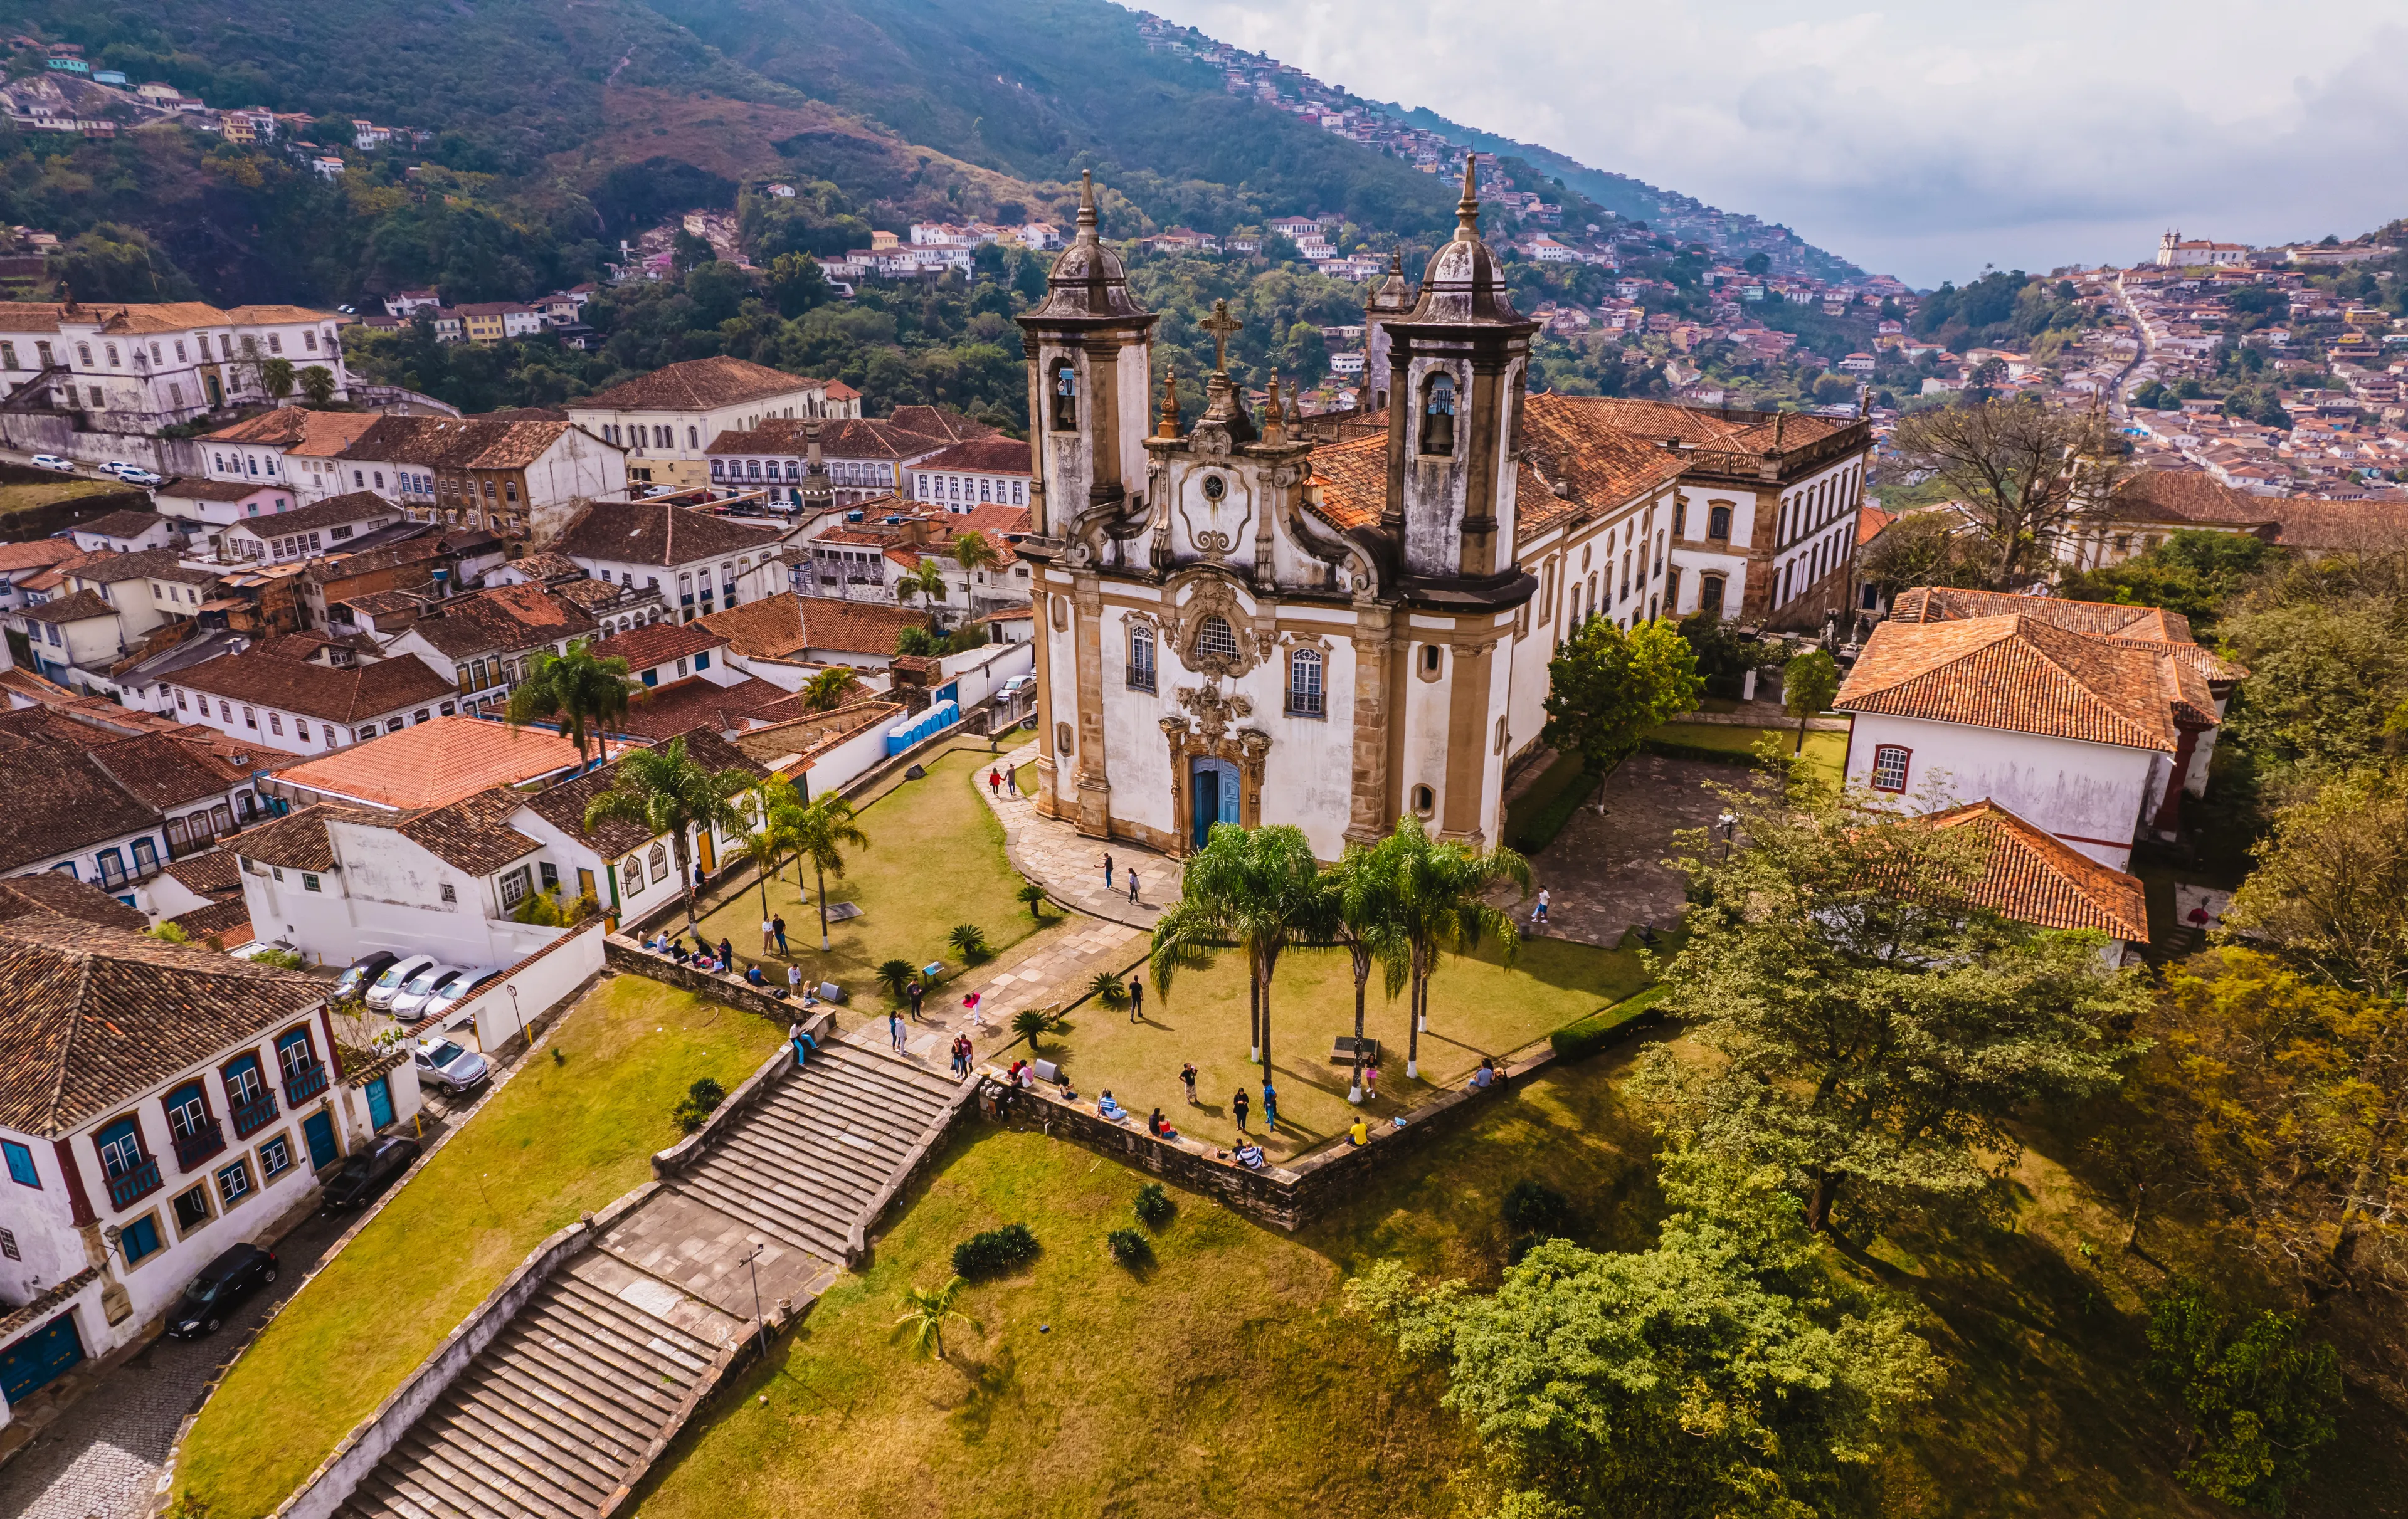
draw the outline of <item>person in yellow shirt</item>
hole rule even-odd
[[[1359,1116],[1354,1122],[1348,1131],[1351,1143],[1358,1147],[1367,1143],[1369,1132],[1368,1125],[1365,1120]]]

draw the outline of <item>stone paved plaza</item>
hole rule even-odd
[[[1006,827],[1008,857],[1021,873],[1042,885],[1055,900],[1092,915],[1150,930],[1164,907],[1181,897],[1182,874],[1182,863],[1127,840],[1103,840],[1081,836],[1068,823],[1038,815],[1031,798],[1024,795],[990,795],[982,776],[979,788]],[[1016,769],[1037,759],[1037,745],[1032,741],[1004,756],[1000,764]],[[1126,871],[1138,871],[1138,902],[1129,902]],[[1110,887],[1106,884],[1101,860],[1109,853],[1116,866]]]
[[[1538,884],[1551,892],[1548,935],[1613,948],[1628,929],[1642,924],[1661,930],[1679,926],[1685,910],[1685,886],[1679,873],[1662,862],[1673,855],[1675,832],[1711,826],[1725,806],[1708,786],[1743,786],[1749,772],[1742,767],[1641,752],[1631,755],[1608,778],[1603,788],[1604,813],[1590,806],[1580,809],[1555,840],[1530,861]],[[1520,914],[1526,932],[1528,908]]]

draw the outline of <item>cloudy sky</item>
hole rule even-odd
[[[2254,243],[2358,234],[2408,212],[2408,100],[2395,71],[2408,50],[2408,8],[2396,0],[2324,0],[2313,7],[2252,0],[1922,0],[1881,9],[1832,0],[1658,0],[1652,4],[1550,0],[1439,4],[1436,0],[1140,0],[1149,8],[1372,98],[1430,107],[1458,122],[1554,148],[1578,160],[1784,223],[1867,267],[1925,285],[1978,275],[1985,265],[2029,268],[2148,257],[2161,230]]]

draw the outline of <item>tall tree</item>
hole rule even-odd
[[[732,837],[746,832],[749,824],[733,800],[752,787],[756,778],[743,769],[730,768],[714,774],[689,755],[683,735],[660,746],[632,749],[620,757],[611,787],[596,795],[589,803],[583,822],[590,828],[609,820],[640,824],[655,835],[670,835],[685,896],[689,928],[695,924],[696,895],[690,857],[690,835],[695,828],[714,828]]]
[[[1279,958],[1289,946],[1327,940],[1329,899],[1315,881],[1320,868],[1303,831],[1290,824],[1246,829],[1233,824],[1219,824],[1183,868],[1182,898],[1165,910],[1154,926],[1150,953],[1152,975],[1158,993],[1168,999],[1177,971],[1208,965],[1215,949],[1234,945],[1244,956],[1258,1011],[1250,1060],[1259,1061],[1266,1083],[1271,1082],[1271,986]]]
[[[1868,1203],[1981,1199],[2019,1145],[2010,1120],[2033,1102],[2104,1090],[2131,1047],[2114,1036],[2145,1004],[2139,980],[2106,967],[2096,933],[2042,933],[2005,920],[1975,900],[1987,858],[1977,837],[1879,809],[1869,797],[1842,795],[1798,761],[1784,790],[1769,777],[1751,793],[1726,792],[1744,847],[1718,856],[1703,832],[1681,836],[1690,889],[1689,939],[1664,977],[1669,997],[1711,1059],[1683,1061],[1659,1049],[1643,1057],[1634,1087],[1669,1107],[1671,1131],[1755,1165],[1778,1164],[1805,1196],[1809,1227],[1829,1228],[1833,1208],[1853,1187]]]
[[[2178,1476],[2186,1487],[2235,1507],[2276,1515],[2286,1512],[2288,1494],[2312,1475],[2317,1455],[2338,1436],[2333,1414],[2343,1397],[2339,1355],[2329,1343],[2302,1343],[2297,1318],[2271,1311],[2238,1317],[2224,1311],[2197,1281],[2182,1279],[2153,1299],[2148,1332],[2151,1380],[2181,1401],[2193,1427]]]
[[[1316,879],[1331,898],[1323,914],[1333,937],[1348,955],[1354,996],[1353,1079],[1347,1100],[1359,1104],[1364,1097],[1366,1001],[1369,981],[1375,966],[1384,967],[1386,993],[1391,1001],[1405,983],[1409,957],[1404,946],[1402,907],[1395,888],[1392,858],[1350,843],[1337,863]]]
[[[629,704],[643,689],[630,680],[626,659],[618,655],[595,657],[589,639],[573,640],[565,654],[536,653],[526,678],[512,691],[505,719],[513,727],[539,722],[555,722],[576,745],[581,767],[585,762],[589,737],[595,740],[598,758],[609,725],[625,717]]]
[[[1396,1261],[1383,1262],[1347,1284],[1346,1304],[1392,1335],[1404,1354],[1443,1361],[1450,1378],[1444,1400],[1475,1428],[1506,1497],[1495,1512],[1522,1519],[1573,1519],[1573,1515],[1770,1516],[1791,1519],[1860,1512],[1865,1481],[1905,1412],[1933,1396],[1942,1367],[1899,1306],[1827,1269],[1794,1198],[1782,1193],[1777,1169],[1750,1169],[1704,1151],[1665,1155],[1659,1181],[1674,1209],[1652,1251],[1605,1255],[1557,1239],[1536,1244],[1486,1296],[1457,1281],[1421,1290]]]
[[[300,390],[310,404],[319,407],[331,406],[337,384],[334,372],[324,365],[312,365],[300,369],[297,380]]]
[[[772,917],[767,887],[785,857],[801,847],[803,805],[787,778],[774,773],[756,782],[739,806],[752,824],[742,843],[742,853],[756,867],[764,922]]]
[[[2255,847],[2256,866],[2235,894],[2223,920],[2227,931],[2271,946],[2288,963],[2325,982],[2393,1001],[2408,992],[2408,768],[2396,765],[2385,769],[2362,769],[2332,779],[2278,810],[2269,835]]]
[[[1426,1028],[1430,982],[1445,952],[1471,953],[1486,939],[1495,939],[1510,957],[1520,939],[1511,915],[1486,900],[1498,887],[1511,883],[1526,898],[1534,879],[1525,857],[1507,848],[1477,850],[1459,843],[1431,841],[1418,818],[1407,817],[1374,848],[1375,868],[1384,877],[1396,918],[1395,931],[1385,939],[1392,953],[1402,953],[1410,995],[1407,1077],[1418,1077],[1418,1035]]]
[[[951,548],[951,555],[968,575],[999,563],[999,555],[992,543],[983,534],[974,529],[967,529],[956,535]]]
[[[1550,663],[1542,739],[1561,753],[1579,754],[1586,776],[1602,777],[1637,748],[1646,730],[1695,709],[1705,692],[1693,649],[1670,621],[1644,622],[1627,632],[1606,618],[1584,619]]]
[[[1966,405],[1935,407],[1907,413],[1896,429],[1893,442],[1906,464],[1933,472],[1958,494],[1966,516],[1986,547],[1986,580],[1992,588],[2006,588],[2050,562],[2057,542],[2071,527],[2076,505],[2071,453],[2082,439],[2082,422],[2027,396]]]
[[[830,949],[828,910],[824,882],[830,871],[841,878],[846,865],[845,851],[870,848],[871,839],[854,822],[851,803],[838,793],[828,790],[799,809],[794,820],[794,848],[813,865],[822,927],[822,953]]]
[[[291,360],[280,356],[267,359],[258,365],[259,383],[274,400],[280,402],[292,396],[296,383],[296,370]]]
[[[933,557],[923,557],[910,570],[898,575],[895,588],[897,599],[907,601],[918,596],[924,596],[933,603],[942,601],[947,597],[948,587],[944,575]]]
[[[1783,695],[1785,711],[1799,721],[1798,735],[1793,752],[1801,753],[1810,720],[1828,709],[1842,684],[1836,662],[1826,650],[1813,649],[1792,659],[1783,671]]]

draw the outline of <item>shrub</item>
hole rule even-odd
[[[691,1084],[687,1095],[672,1112],[682,1132],[691,1134],[702,1127],[710,1113],[725,1099],[725,1090],[714,1079],[703,1078]]]
[[[1008,1274],[1027,1265],[1039,1253],[1039,1241],[1025,1224],[1016,1223],[979,1233],[956,1245],[953,1254],[953,1271],[964,1278],[977,1280]]]
[[[974,965],[988,957],[991,953],[982,929],[977,924],[965,923],[954,926],[948,934],[948,941],[966,965]]]
[[[1167,1225],[1176,1211],[1175,1206],[1161,1182],[1150,1182],[1141,1187],[1135,1199],[1134,1211],[1139,1221],[1150,1229],[1158,1230]]]
[[[1660,1020],[1662,1014],[1657,1005],[1665,990],[1658,985],[1550,1033],[1550,1041],[1558,1058],[1567,1061],[1582,1059],[1618,1041],[1639,1028]]]
[[[162,922],[149,930],[150,936],[161,941],[172,944],[185,944],[190,942],[190,936],[181,926],[172,922]]]
[[[1095,974],[1088,985],[1088,995],[1110,1008],[1118,1009],[1127,1002],[1127,988],[1116,972],[1106,970]]]
[[[1569,1203],[1562,1194],[1536,1181],[1526,1179],[1512,1185],[1503,1202],[1504,1220],[1515,1233],[1542,1239],[1561,1237],[1569,1216]]]
[[[1047,897],[1044,889],[1033,882],[1024,882],[1015,893],[1015,899],[1028,908],[1034,919],[1042,921],[1042,907]]]
[[[273,968],[290,970],[301,970],[306,967],[303,955],[296,951],[275,949],[267,949],[260,952],[251,957],[254,964]]]
[[[1015,1034],[1026,1039],[1034,1053],[1042,1038],[1054,1032],[1061,1026],[1062,1020],[1057,1010],[1050,1007],[1025,1009],[1013,1015],[1010,1025]]]
[[[1123,1267],[1135,1269],[1150,1262],[1154,1254],[1151,1244],[1145,1236],[1133,1229],[1121,1228],[1111,1231],[1106,1238],[1107,1248],[1112,1258]]]
[[[918,973],[918,967],[901,958],[892,958],[881,963],[875,969],[876,977],[888,990],[891,995],[897,1002],[906,998],[908,986]]]

